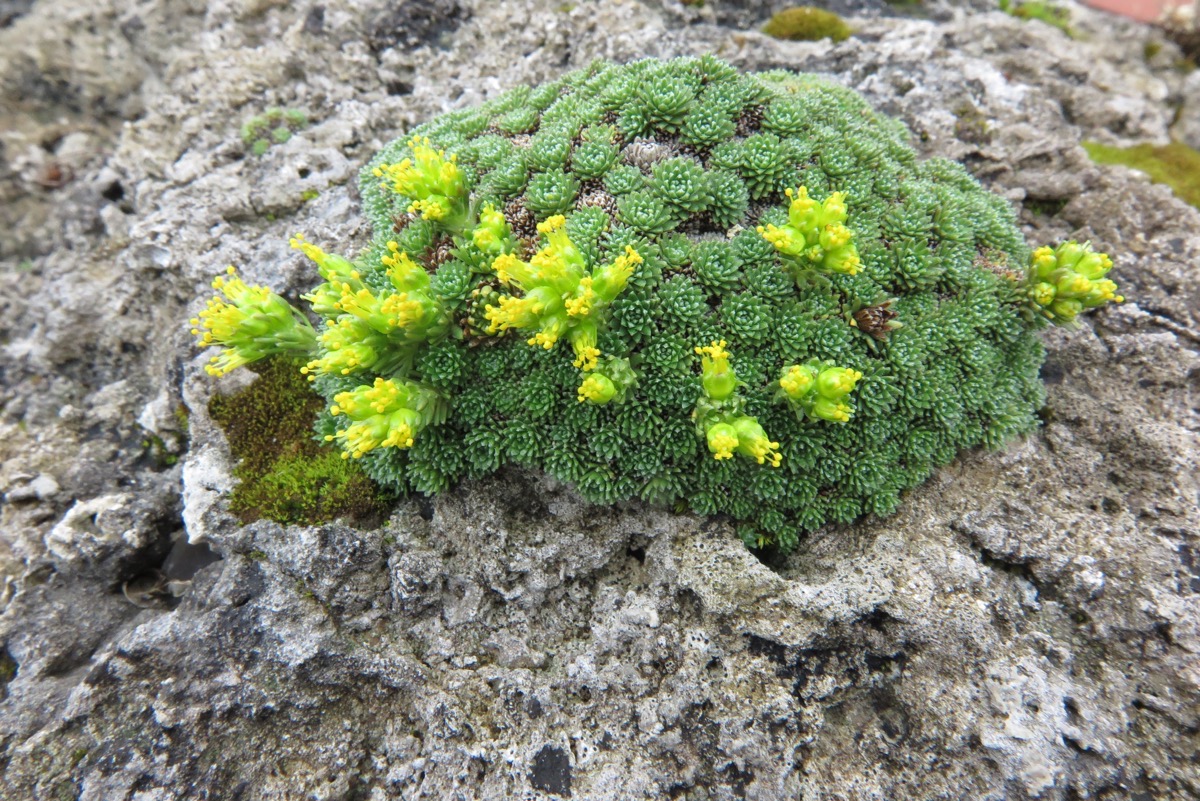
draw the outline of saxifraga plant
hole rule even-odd
[[[479,107],[442,115],[387,146],[361,173],[363,206],[374,230],[373,243],[352,262],[298,236],[291,242],[314,262],[323,281],[305,296],[318,325],[274,294],[230,275],[215,282],[221,292],[193,322],[201,344],[224,346],[209,367],[215,375],[270,354],[292,355],[327,404],[315,430],[388,490],[433,493],[513,464],[541,469],[575,485],[586,498],[605,503],[636,497],[735,518],[748,544],[791,550],[806,529],[894,511],[902,494],[967,447],[996,446],[1035,427],[1043,396],[1039,326],[1073,323],[1082,311],[1117,299],[1109,258],[1075,242],[1029,252],[1006,201],[984,190],[959,164],[940,159],[918,161],[899,122],[877,116],[857,94],[815,78],[781,71],[744,75],[713,57],[615,64],[601,62],[536,88],[519,87]]]

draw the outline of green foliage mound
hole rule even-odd
[[[1079,312],[1114,298],[1107,262],[1084,246],[1042,253],[1036,270],[1006,202],[979,187],[960,165],[939,159],[918,162],[901,124],[875,114],[859,95],[813,77],[778,71],[746,76],[712,57],[615,65],[603,62],[535,88],[519,87],[479,107],[442,115],[387,146],[361,173],[362,204],[374,232],[373,243],[351,263],[298,237],[292,243],[314,260],[324,281],[305,297],[322,323],[314,329],[267,290],[224,277],[216,285],[224,294],[193,322],[202,343],[226,346],[210,370],[219,374],[276,347],[308,358],[304,371],[326,403],[317,432],[388,490],[434,493],[517,464],[552,473],[598,503],[640,498],[736,518],[748,543],[792,549],[805,529],[894,511],[902,494],[967,447],[995,446],[1034,427],[1044,391],[1037,375],[1044,353],[1033,331],[1048,321],[1071,323]]]

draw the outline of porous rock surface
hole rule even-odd
[[[1078,38],[998,13],[934,7],[925,20],[897,17],[870,4],[847,42],[778,43],[734,22],[766,5],[533,1],[62,0],[8,4],[0,20],[0,564],[0,762],[7,797],[45,799],[659,799],[1182,799],[1200,796],[1200,519],[1197,505],[1200,213],[1130,170],[1091,166],[1078,141],[1165,141],[1183,78],[1166,59],[1144,60],[1150,30],[1072,6]],[[295,231],[344,252],[366,241],[351,178],[378,145],[431,116],[605,57],[672,56],[713,52],[746,69],[785,67],[821,73],[863,92],[878,109],[904,119],[921,151],[956,158],[1017,206],[1031,241],[1089,240],[1113,255],[1127,304],[1091,315],[1079,332],[1048,331],[1044,427],[999,452],[967,452],[906,498],[895,517],[817,531],[786,561],[762,564],[722,524],[636,505],[595,508],[546,477],[515,472],[400,505],[382,528],[241,526],[221,506],[231,483],[228,447],[205,413],[207,398],[248,378],[207,379],[185,328],[210,275],[233,262],[252,280],[295,294],[315,279],[285,241]],[[306,110],[313,124],[259,158],[247,153],[238,126],[271,105]]]

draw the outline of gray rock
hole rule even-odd
[[[1179,140],[1193,148],[1200,149],[1200,72],[1194,71],[1183,81],[1181,89],[1181,100],[1177,118],[1173,128],[1173,132]]]
[[[1045,25],[935,3],[937,22],[864,15],[846,43],[783,43],[729,24],[765,14],[767,6],[532,2],[314,3],[69,0],[19,7],[0,24],[4,133],[0,133],[0,264],[11,280],[0,282],[0,747],[12,798],[585,798],[1187,799],[1200,795],[1200,559],[1195,396],[1200,365],[1200,214],[1132,171],[1092,166],[1078,142],[1165,141],[1175,99],[1189,92],[1167,58],[1143,58],[1153,31],[1071,5],[1075,40]],[[1048,400],[1041,431],[998,452],[967,452],[907,497],[895,517],[817,531],[786,562],[762,564],[720,523],[640,506],[594,507],[554,480],[513,470],[424,501],[401,502],[383,528],[240,526],[222,504],[233,484],[227,444],[206,413],[208,397],[250,377],[206,378],[185,325],[212,275],[233,262],[251,279],[294,293],[314,278],[286,241],[293,232],[350,253],[367,238],[351,182],[356,168],[384,142],[424,119],[591,61],[714,52],[747,69],[782,67],[819,72],[863,92],[876,107],[907,122],[921,151],[963,160],[981,180],[1019,206],[1030,241],[1088,239],[1114,255],[1127,304],[1091,315],[1078,332],[1046,332]],[[258,158],[246,153],[238,127],[271,105],[305,110],[312,124]],[[52,156],[70,164],[72,180],[52,189],[31,181]]]

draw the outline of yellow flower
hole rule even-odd
[[[468,191],[465,175],[456,163],[456,156],[452,155],[447,158],[444,151],[432,148],[427,138],[414,137],[408,144],[413,155],[395,164],[383,164],[374,170],[375,177],[386,179],[382,185],[411,200],[408,212],[421,214],[425,219],[439,221],[460,217],[465,213],[465,202]]]
[[[739,443],[737,434],[733,426],[725,423],[719,423],[707,428],[706,439],[709,449],[713,453],[716,460],[731,459]]]
[[[696,353],[703,356],[702,363],[702,385],[707,396],[713,400],[721,401],[730,397],[736,388],[737,378],[729,363],[729,355],[725,348],[726,342],[722,340],[713,342],[708,346],[694,348]]]
[[[831,399],[839,400],[853,391],[856,384],[864,375],[860,372],[849,368],[831,367],[821,371],[817,379],[817,389],[820,394]]]
[[[799,256],[804,252],[806,245],[803,235],[799,232],[790,228],[781,228],[769,223],[766,227],[758,226],[756,230],[779,251],[788,255]]]
[[[578,389],[578,402],[588,401],[598,405],[606,404],[617,394],[617,388],[612,380],[600,373],[593,373],[586,376]]]
[[[779,467],[782,457],[778,451],[780,443],[770,441],[762,427],[754,417],[742,416],[733,420],[732,427],[736,435],[738,451],[754,459],[760,464],[769,463],[773,467]]]
[[[336,433],[325,437],[327,442],[340,441],[343,448],[343,458],[360,458],[374,449],[384,447],[411,448],[419,431],[429,424],[440,403],[435,393],[411,382],[377,377],[372,385],[365,385],[337,394],[330,408],[331,416],[348,418],[353,422]]]
[[[814,386],[816,379],[816,372],[812,367],[798,365],[794,365],[785,368],[780,379],[780,386],[788,396],[794,399],[799,399],[808,393]]]
[[[527,344],[534,346],[539,346],[547,350],[551,350],[558,340],[557,334],[552,332],[537,332],[535,335],[527,340]]]
[[[584,276],[580,281],[576,296],[565,301],[565,305],[568,315],[575,317],[587,316],[598,299],[593,289],[593,281],[591,276]]]
[[[211,285],[222,294],[210,298],[205,309],[190,321],[192,334],[197,337],[197,346],[222,345],[225,350],[212,357],[206,371],[215,376],[223,375],[236,368],[273,354],[289,351],[309,352],[315,347],[316,335],[304,317],[282,298],[265,287],[247,284],[237,276],[235,268],[229,266],[225,275],[216,277]]]
[[[597,365],[599,357],[601,353],[599,349],[593,346],[585,346],[580,348],[572,365],[586,372],[594,370]]]

